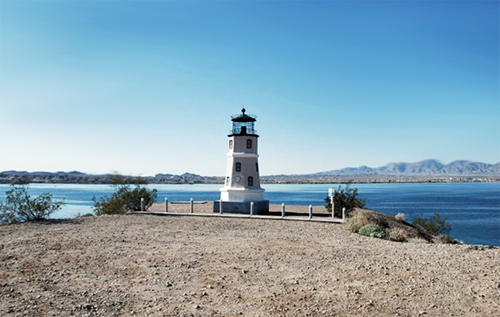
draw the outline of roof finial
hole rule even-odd
[[[242,111],[243,115],[245,115],[246,109],[243,107],[241,111]]]

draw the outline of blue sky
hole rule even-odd
[[[231,127],[230,116],[239,113],[243,105],[257,117],[261,174],[300,174],[364,165],[376,167],[392,162],[413,162],[433,158],[445,163],[461,159],[491,163],[500,162],[500,104],[499,1],[43,1],[1,0],[0,8],[0,170],[112,172],[134,175],[189,172],[205,175],[223,175],[225,170],[227,135]]]

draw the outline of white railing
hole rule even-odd
[[[227,217],[245,217],[265,219],[277,219],[318,221],[331,222],[343,222],[345,218],[345,208],[342,209],[342,218],[335,218],[332,212],[332,217],[328,217],[322,216],[313,218],[313,205],[308,205],[308,213],[307,217],[301,216],[291,212],[286,215],[286,207],[285,202],[281,204],[281,216],[265,215],[258,215],[254,214],[254,202],[249,202],[250,206],[250,214],[232,213],[229,211],[223,212],[223,204],[222,199],[218,201],[219,209],[217,214],[216,212],[210,213],[195,213],[195,200],[191,197],[189,201],[180,201],[170,202],[167,196],[164,201],[164,212],[161,213],[157,212],[150,212],[156,214],[185,215],[189,215],[189,214],[197,216],[203,215],[204,216],[219,216],[223,215]],[[169,210],[169,204],[189,204],[189,208],[188,212],[173,212]],[[145,212],[144,198],[141,198],[141,212]],[[204,204],[208,201],[200,201],[196,203],[200,203]]]

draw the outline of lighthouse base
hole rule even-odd
[[[222,201],[222,207],[221,205],[221,201],[214,201],[213,210],[216,213],[220,213],[222,208],[222,213],[230,213],[247,214],[251,214],[251,202],[238,202]],[[265,214],[269,213],[269,200],[262,200],[253,202],[253,215],[261,214]]]

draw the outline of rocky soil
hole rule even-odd
[[[124,215],[80,218],[36,223],[27,223],[0,227],[0,316],[236,316],[500,316],[500,248],[465,245],[421,244],[400,243],[366,237],[347,232],[340,224],[273,220],[140,215]]]

